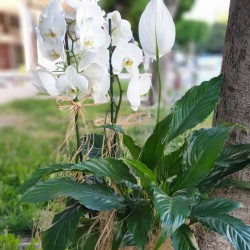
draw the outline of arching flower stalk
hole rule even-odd
[[[146,7],[140,19],[139,26],[139,34],[140,42],[145,53],[152,59],[156,60],[159,85],[158,105],[157,112],[157,123],[160,119],[160,110],[162,91],[162,82],[160,72],[160,58],[170,52],[174,44],[176,32],[175,31],[175,25],[171,15],[163,1],[164,0],[151,0]]]

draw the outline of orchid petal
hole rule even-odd
[[[55,81],[56,83],[54,76],[50,73],[44,70],[37,70],[37,72],[34,72],[33,81],[34,86],[40,91],[44,93],[47,93],[52,96],[56,96],[59,94],[55,86]]]
[[[126,20],[122,19],[121,21],[121,25],[120,30],[123,38],[127,41],[128,41],[132,40],[133,36],[133,34],[131,28],[131,24]]]
[[[68,90],[72,88],[71,84],[69,80],[66,76],[67,75],[63,75],[59,77],[56,82],[56,87],[59,93],[63,95],[66,95],[68,91]]]
[[[105,43],[106,42],[106,38],[104,30],[94,22],[88,22],[88,23],[80,28],[80,38],[82,50],[85,51],[97,52]]]
[[[129,83],[127,91],[127,96],[129,103],[130,101],[131,107],[134,111],[137,111],[139,106],[140,106],[141,101],[140,94],[139,77],[137,76],[133,76],[135,77],[132,77]]]
[[[114,73],[117,74],[121,73],[121,72],[123,69],[123,62],[126,55],[126,46],[125,48],[122,46],[117,46],[112,55],[112,60],[111,60]]]
[[[142,74],[140,77],[140,81],[139,79],[140,85],[140,95],[144,95],[148,93],[152,85],[151,79],[149,75],[150,74],[145,73],[146,74]]]

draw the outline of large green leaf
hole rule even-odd
[[[133,238],[133,235],[128,231],[127,231],[124,236],[121,243],[121,247],[130,246],[136,246],[136,244]]]
[[[226,179],[222,180],[217,186],[216,184],[216,188],[226,188],[224,189],[233,188],[239,188],[250,189],[250,182],[248,182],[237,180],[229,179]]]
[[[217,127],[219,128],[202,129],[193,133],[188,139],[186,144],[186,148],[183,153],[183,161],[182,168],[177,177],[174,181],[173,188],[174,192],[178,190],[194,186],[196,185],[204,179],[214,167],[217,158],[224,145],[225,141],[229,138],[230,128],[226,127]]]
[[[182,161],[183,153],[182,154],[183,149],[181,146],[180,148],[173,152],[163,157],[158,167],[157,168],[157,176],[159,180],[164,181],[169,178],[174,176],[177,175],[180,170],[182,165]]]
[[[143,202],[138,202],[135,206],[131,208],[128,212],[126,220],[127,222],[128,228],[133,237],[134,240],[139,250],[143,250],[145,246],[148,241],[148,235],[152,227],[153,221],[152,208],[151,210],[150,204]]]
[[[187,225],[183,224],[180,228],[175,231],[172,236],[172,243],[174,250],[198,250],[199,248],[194,235],[190,228]]]
[[[213,190],[215,187],[223,178],[228,176],[238,171],[243,169],[249,165],[250,165],[250,144],[245,144],[241,145],[232,145],[227,147],[223,149],[220,155],[217,160],[215,169],[198,185],[199,190],[203,193],[207,193]]]
[[[148,138],[142,150],[141,159],[141,161],[147,165],[150,169],[154,170],[154,168],[158,165],[160,161],[163,156],[164,150],[164,139],[169,131],[170,125],[172,119],[172,115],[171,114],[167,116],[167,117],[157,124],[154,130],[152,135]]]
[[[135,143],[131,137],[125,134],[123,134],[123,143],[128,149],[133,158],[136,160],[139,158],[141,152],[141,148],[135,144]]]
[[[228,215],[217,215],[219,216],[205,217],[198,217],[199,221],[207,227],[211,229],[226,238],[226,240],[232,244],[236,249],[237,250],[250,250],[250,227],[245,225],[243,222],[238,219],[235,218]]]
[[[44,250],[63,250],[67,248],[70,244],[79,223],[79,221],[80,217],[84,214],[84,210],[78,205],[74,205],[72,206],[67,208],[63,211],[55,216],[55,217],[50,228],[43,232],[42,239],[42,246]]]
[[[71,250],[95,250],[96,244],[97,240],[98,241],[100,233],[98,226],[99,225],[94,226],[93,224],[95,220],[92,221],[91,219],[84,218],[84,222],[81,217],[81,221],[76,231],[73,238],[72,243],[69,247],[68,249]],[[91,232],[89,231],[91,228]]]
[[[123,220],[117,221],[116,222],[114,229],[114,235],[112,243],[112,250],[118,250],[121,245],[122,241],[123,238],[127,231],[127,224],[125,219],[121,219]]]
[[[124,164],[122,160],[110,158],[99,158],[101,159],[96,159],[85,161],[84,161],[73,166],[71,169],[83,171],[88,170],[94,173],[99,177],[107,177],[111,178],[114,182],[119,183],[123,183],[121,182],[127,181],[131,183],[136,184],[137,182],[133,175],[131,175],[128,168],[126,164]]]
[[[172,235],[185,221],[186,218],[190,215],[191,209],[191,205],[189,200],[185,197],[180,196],[172,197],[169,196],[157,187],[155,187],[157,186],[153,187],[153,195],[154,203],[156,211],[160,218],[161,222],[161,226],[162,230],[160,238],[157,243],[156,245],[156,249],[158,249],[164,242],[167,238],[167,237]]]
[[[126,207],[124,198],[120,195],[114,193],[112,189],[105,185],[96,184],[94,185],[90,185],[85,183],[81,184],[74,181],[68,178],[51,180],[41,183],[39,183],[33,187],[26,193],[22,197],[22,202],[29,202],[33,203],[51,200],[60,197],[71,197],[78,201],[83,205],[90,209],[99,211],[101,210],[122,209]]]
[[[27,180],[18,188],[17,192],[22,193],[23,193],[33,186],[41,179],[53,173],[66,170],[69,170],[75,164],[55,164],[48,167],[39,169],[33,173],[31,177]]]
[[[46,176],[56,172],[65,171],[84,171],[88,170],[94,173],[99,177],[108,177],[117,183],[120,183],[126,181],[136,184],[136,179],[130,174],[127,166],[121,160],[109,158],[98,158],[100,159],[95,159],[84,161],[80,163],[76,164],[58,164],[37,170],[19,189],[18,191],[22,193],[31,187],[35,185],[38,181]]]
[[[225,167],[228,167],[233,164],[236,164],[244,162],[248,160],[250,165],[250,144],[243,144],[239,145],[231,145],[224,148],[219,156],[217,160],[217,165]]]
[[[149,169],[148,169],[146,165],[141,162],[133,160],[128,160],[124,159],[125,164],[126,163],[134,169],[136,173],[139,177],[142,184],[145,188],[149,188],[151,185],[156,183],[156,179],[154,173]]]
[[[192,215],[200,217],[215,216],[222,214],[228,213],[232,211],[241,207],[241,204],[237,202],[231,200],[225,199],[216,198],[212,199],[202,200],[192,208]]]
[[[184,133],[185,131],[195,127],[196,125],[200,123],[211,114],[218,100],[219,93],[223,80],[222,75],[211,79],[210,81],[204,82],[200,85],[192,88],[178,101],[176,103],[173,108],[171,112],[173,115],[168,135],[167,134],[166,140],[169,141]]]

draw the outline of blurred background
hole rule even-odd
[[[0,0],[0,247],[1,245],[1,237],[7,232],[22,236],[18,241],[29,241],[31,234],[47,226],[53,214],[59,208],[49,203],[34,206],[19,203],[16,193],[16,188],[37,168],[54,163],[58,155],[58,147],[63,140],[69,124],[72,118],[70,112],[61,112],[56,108],[55,100],[39,95],[31,83],[31,70],[36,70],[38,54],[34,28],[41,11],[48,2],[47,0]],[[229,7],[229,0],[165,0],[175,19],[177,34],[176,43],[172,53],[162,60],[162,71],[165,84],[163,96],[166,104],[163,114],[167,112],[169,106],[189,88],[220,73]],[[123,18],[128,19],[131,23],[136,40],[138,40],[137,26],[141,14],[149,0],[100,0],[99,3],[106,12],[112,11],[116,9],[122,13]],[[154,119],[148,122],[137,127],[128,129],[128,133],[136,137],[138,144],[142,144],[148,134],[152,131]],[[93,121],[99,113],[105,113],[107,109],[105,105],[94,109],[89,108],[84,111],[88,118],[90,131],[94,129]],[[152,114],[154,118],[154,110],[147,104],[155,105],[154,87],[152,93],[146,97],[142,109]],[[132,113],[129,105],[125,103],[122,108],[122,115],[128,115]],[[210,116],[203,126],[209,126],[212,120]],[[154,64],[151,63],[149,71],[154,72]],[[124,79],[123,84],[125,91],[127,83]],[[60,160],[65,160],[64,155],[60,155]],[[86,133],[83,128],[80,133]]]
[[[164,79],[166,83],[170,101],[174,90],[176,97],[176,92],[187,89],[215,75],[218,75],[220,71],[229,5],[229,0],[222,0],[218,1],[214,0],[164,0],[168,5],[170,10],[175,18],[177,33],[176,43],[173,50],[171,63],[166,71],[166,76]],[[0,2],[0,103],[13,99],[36,95],[36,90],[31,86],[29,70],[35,70],[37,63],[37,48],[34,30],[35,25],[40,12],[48,2],[48,0],[9,0]],[[148,1],[144,0],[133,1],[131,0],[122,1],[110,0],[99,0],[100,4],[106,12],[117,9],[121,12],[123,17],[131,22],[136,40],[138,40],[138,34],[137,29],[139,18]]]

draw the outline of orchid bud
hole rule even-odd
[[[163,1],[164,0],[151,0],[146,7],[140,19],[139,26],[139,36],[142,48],[146,54],[150,57],[154,59],[156,58],[156,54],[157,46],[158,44],[159,55],[160,57],[170,52],[174,44],[176,32],[175,31],[175,25],[171,15]]]

